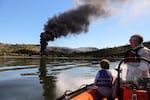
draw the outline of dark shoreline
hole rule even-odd
[[[102,59],[109,59],[111,61],[118,61],[124,59],[121,57],[54,57],[46,56],[42,56],[36,55],[38,56],[0,56],[0,58],[45,58],[55,60],[89,60],[100,61]]]

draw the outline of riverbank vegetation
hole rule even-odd
[[[0,56],[28,56],[35,55],[39,55],[39,54],[38,50],[40,46],[39,45],[25,44],[8,44],[0,43]]]
[[[108,48],[99,49],[91,51],[85,51],[87,52],[81,51],[83,52],[71,51],[70,53],[70,49],[66,49],[65,47],[65,50],[62,46],[62,48],[58,47],[60,48],[55,47],[55,49],[51,50],[47,50],[46,52],[42,53],[40,51],[40,45],[24,44],[8,44],[0,43],[0,56],[45,56],[52,57],[73,58],[84,58],[88,59],[89,57],[89,59],[94,58],[101,58],[105,57],[114,58],[122,57],[124,54],[130,47],[129,45],[120,46],[116,47]],[[149,48],[150,48],[150,42],[145,42],[144,45]]]

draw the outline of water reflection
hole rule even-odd
[[[43,92],[44,100],[55,100],[55,96],[56,98],[55,93],[55,78],[53,76],[49,76],[47,73],[48,71],[47,70],[47,66],[46,66],[48,62],[48,58],[42,58],[41,56],[40,61],[39,72],[40,72],[39,76],[40,82],[43,86],[44,94]]]
[[[26,58],[20,57],[15,58],[11,57],[5,58],[7,57],[4,57],[0,58],[0,100],[10,100],[11,97],[11,100],[56,100],[56,98],[60,96],[66,90],[73,90],[78,88],[82,85],[85,84],[89,84],[94,81],[93,80],[94,77],[99,67],[98,61],[78,60],[64,59],[66,60],[60,59],[54,59],[43,57]]]

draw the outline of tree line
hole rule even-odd
[[[82,52],[73,52],[69,53],[65,52],[60,52],[56,50],[44,52],[42,54],[40,51],[40,45],[24,44],[6,44],[0,43],[0,56],[41,56],[58,57],[67,57],[72,58],[70,57],[75,58],[101,58],[105,57],[106,59],[106,57],[113,58],[122,57],[124,54],[130,47],[129,45],[120,46],[116,47],[108,48],[99,49],[94,51]],[[150,42],[144,42],[144,45],[149,48],[150,48]]]

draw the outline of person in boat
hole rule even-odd
[[[102,59],[104,60],[101,60],[100,64],[101,70],[98,71],[95,78],[95,85],[97,86],[99,95],[100,95],[100,100],[102,100],[103,97],[104,99],[104,97],[108,99],[106,100],[113,100],[112,93],[113,91],[112,86],[113,78],[112,74],[109,70],[110,65],[110,61],[106,59]]]
[[[141,61],[137,59],[128,59],[130,60],[125,60],[125,64],[126,62],[128,66],[127,69],[126,80],[136,80],[144,78],[149,78],[150,76],[149,72],[150,66],[148,63],[142,60]],[[131,48],[126,52],[125,57],[125,58],[129,57],[127,58],[134,58],[138,57],[143,58],[149,60],[150,60],[150,49],[149,49],[143,45],[143,36],[142,36],[139,34],[133,34],[130,38],[130,40],[129,40]]]

